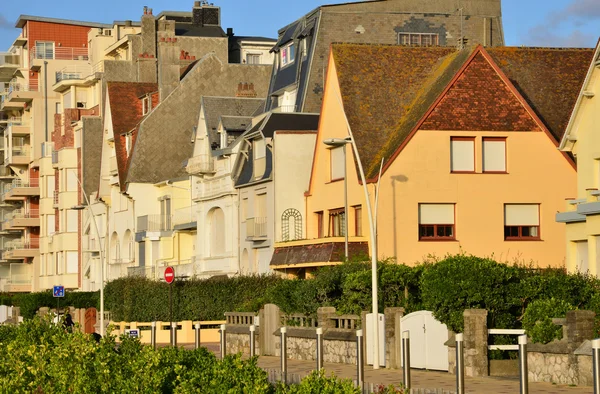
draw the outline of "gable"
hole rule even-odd
[[[433,109],[425,119],[420,128],[426,130],[494,131],[542,131],[540,126],[516,94],[490,63],[482,53],[478,52],[441,98]]]

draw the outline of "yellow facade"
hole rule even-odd
[[[598,276],[600,272],[600,204],[598,197],[600,186],[600,135],[597,131],[597,124],[600,112],[600,102],[596,95],[600,94],[600,68],[596,63],[600,50],[597,49],[590,69],[561,145],[561,150],[572,153],[576,157],[577,163],[577,191],[560,209],[561,213],[556,216],[556,220],[566,226],[567,269],[571,272],[588,272],[592,275]]]
[[[418,130],[381,176],[377,222],[377,254],[379,258],[395,258],[399,263],[416,264],[431,255],[442,257],[447,254],[463,252],[480,256],[491,256],[501,261],[530,263],[542,267],[559,267],[564,265],[566,251],[564,242],[565,230],[563,225],[555,222],[555,213],[563,208],[565,199],[571,197],[576,189],[576,172],[571,162],[559,151],[546,133],[540,131],[524,132]],[[307,245],[319,237],[318,212],[323,212],[323,229],[320,234],[325,238],[330,234],[329,211],[344,207],[344,181],[331,181],[330,170],[331,166],[329,149],[322,141],[331,138],[344,138],[348,136],[347,125],[341,104],[339,86],[335,64],[331,56],[328,72],[309,192],[307,194]],[[455,240],[441,241],[419,241],[419,204],[440,203],[455,204]],[[505,204],[539,204],[539,240],[505,241]],[[355,206],[362,206],[362,240],[369,239],[369,227],[364,190],[360,183],[350,145],[347,145],[349,240],[357,240]],[[451,173],[451,137],[475,137],[475,172],[466,174]],[[496,174],[482,172],[482,137],[506,137],[506,173]],[[367,186],[373,203],[376,185],[370,182]]]

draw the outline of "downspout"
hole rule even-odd
[[[49,142],[48,135],[48,95],[47,90],[48,86],[47,73],[47,66],[48,62],[44,60],[44,91],[45,113],[45,142]]]

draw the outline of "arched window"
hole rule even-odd
[[[123,248],[122,255],[124,259],[128,262],[130,262],[134,260],[135,253],[134,250],[134,240],[132,236],[132,232],[128,229],[125,233],[123,239]]]
[[[297,240],[302,238],[302,217],[300,212],[296,209],[291,208],[284,211],[282,215],[281,221],[282,225],[282,239],[284,242],[287,241]]]
[[[111,259],[113,263],[119,262],[121,254],[120,251],[120,245],[117,232],[113,232],[110,242],[110,253]]]
[[[221,208],[214,208],[209,211],[207,218],[209,233],[208,242],[209,240],[209,248],[210,256],[220,256],[224,254],[225,250],[225,222],[224,213]]]

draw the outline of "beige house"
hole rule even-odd
[[[587,272],[597,277],[600,273],[600,203],[598,199],[600,195],[600,134],[596,129],[600,111],[599,102],[595,95],[600,93],[600,46],[595,51],[584,82],[579,92],[576,105],[559,148],[575,158],[577,165],[577,187],[566,201],[566,207],[560,208],[561,212],[556,214],[556,222],[565,223],[566,231],[566,265],[568,270],[572,272]]]
[[[363,187],[359,181],[356,160],[360,160],[365,172],[369,197],[374,206],[376,184],[380,183],[377,228],[376,250],[379,258],[393,257],[400,263],[414,264],[431,255],[440,256],[462,252],[504,260],[532,262],[539,266],[564,266],[564,229],[554,221],[555,213],[575,189],[576,175],[573,159],[555,149],[564,131],[592,56],[591,50],[567,50],[519,48],[482,48],[459,51],[449,48],[409,48],[397,46],[336,44],[332,46],[310,184],[306,198],[307,240],[291,245],[277,244],[272,264],[285,266],[288,273],[301,272],[309,267],[339,263],[342,259],[345,230],[350,238],[350,256],[365,252],[364,243],[369,240],[370,230]],[[348,138],[350,129],[360,155],[348,154],[345,165],[348,173],[348,230],[344,226],[344,193],[339,150],[323,144],[327,138]],[[307,249],[325,250],[329,253],[307,253]],[[285,259],[276,259],[280,250]]]

